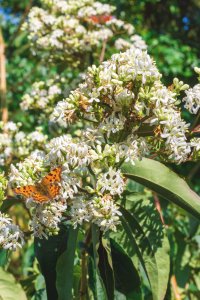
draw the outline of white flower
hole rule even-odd
[[[76,225],[81,225],[85,222],[89,222],[91,221],[93,217],[90,213],[89,211],[90,205],[91,204],[90,201],[84,200],[84,198],[80,197],[76,197],[73,201],[72,206],[70,211],[71,221],[72,224],[75,229],[78,226]]]
[[[27,137],[31,142],[44,143],[44,145],[47,141],[47,136],[42,133],[38,131],[34,131],[28,135]]]
[[[22,162],[17,163],[16,167],[13,165],[11,165],[9,179],[9,183],[12,187],[29,185],[30,184],[34,184],[36,180],[40,179],[38,176],[38,174],[45,171],[44,164],[45,157],[45,153],[41,151],[36,150],[27,158]]]
[[[190,113],[195,114],[197,114],[199,110],[200,106],[200,84],[198,84],[191,88],[186,91],[185,90],[186,96],[183,100],[185,103],[184,107],[190,111]]]
[[[115,113],[111,113],[113,114],[111,115],[105,119],[104,119],[102,123],[100,123],[99,128],[101,131],[106,133],[109,138],[111,134],[112,133],[116,133],[123,129],[126,119],[124,116],[119,114],[117,116]]]
[[[109,192],[112,195],[120,195],[123,193],[125,186],[125,182],[120,170],[116,171],[116,170],[110,167],[108,172],[99,175],[99,177],[97,183],[97,190],[99,190],[103,195],[105,192]]]
[[[120,220],[119,217],[121,216],[121,212],[120,212],[118,207],[114,202],[111,196],[109,195],[105,195],[105,196],[101,198],[97,197],[93,199],[94,200],[90,203],[90,207],[93,215],[93,219],[92,221],[99,226],[101,230],[105,232],[109,230],[116,231],[116,226],[120,224]]]
[[[118,38],[115,42],[115,48],[122,51],[126,50],[130,48],[132,44],[128,41],[122,38]]]
[[[15,140],[17,143],[21,143],[24,139],[25,140],[26,135],[25,134],[24,132],[20,131],[18,133],[17,132],[15,136]]]
[[[129,162],[129,160],[132,164],[136,163],[134,162],[141,159],[144,157],[148,156],[149,152],[149,147],[146,140],[143,138],[139,138],[136,136],[130,135],[129,137],[128,135],[127,141],[123,142],[122,143],[118,145],[118,152],[121,158],[122,158],[126,161],[124,162]]]
[[[59,101],[54,110],[51,116],[50,117],[50,121],[53,122],[57,122],[60,126],[65,127],[73,121],[73,116],[75,112],[75,108],[74,104],[71,103],[66,100],[62,101]]]
[[[147,48],[147,46],[145,42],[142,38],[142,37],[136,34],[132,36],[131,37],[130,39],[133,44],[134,47],[142,50],[146,50]]]
[[[52,96],[59,94],[63,93],[62,92],[60,88],[56,85],[52,85],[51,87],[50,85],[49,91],[49,95]]]
[[[4,128],[5,132],[9,131],[13,132],[17,132],[18,131],[18,127],[17,124],[13,123],[15,122],[10,121],[8,122],[4,125]]]
[[[12,221],[7,215],[3,214],[0,211],[0,248],[11,250],[15,250],[19,247],[21,248],[24,243],[24,237],[22,232],[17,225],[13,224]]]
[[[199,151],[200,149],[200,138],[193,138],[190,142],[191,147],[192,147],[196,150],[194,151]]]
[[[70,198],[73,199],[78,192],[78,188],[81,187],[82,183],[80,176],[74,172],[70,171],[68,165],[69,164],[64,164],[63,167],[63,169],[61,177],[61,184],[60,197],[65,200]]]
[[[52,105],[57,103],[59,101],[57,100],[62,100],[64,91],[64,85],[66,81],[65,79],[58,76],[56,78],[47,80],[46,82],[42,81],[36,82],[33,84],[31,89],[29,93],[25,94],[22,98],[22,102],[20,104],[22,110],[42,110],[42,113],[49,114],[52,112]]]

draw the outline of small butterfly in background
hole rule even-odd
[[[42,180],[34,185],[28,185],[21,187],[16,188],[13,190],[15,194],[24,196],[26,198],[32,198],[35,202],[44,203],[52,200],[57,196],[59,195],[60,189],[59,183],[61,180],[61,171],[62,171],[61,167],[58,167],[54,169],[44,177],[43,176]]]
[[[110,15],[93,15],[89,17],[88,16],[88,20],[92,21],[94,24],[104,24],[113,19],[114,17]]]

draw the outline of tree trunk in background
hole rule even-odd
[[[5,124],[7,122],[8,118],[8,112],[6,100],[6,66],[5,49],[5,45],[3,37],[1,30],[0,31],[0,89],[1,107],[2,120]]]

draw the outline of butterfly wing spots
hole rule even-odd
[[[32,196],[37,190],[35,186],[31,185],[29,185],[25,186],[16,188],[13,190],[15,194],[25,196],[23,197],[28,198],[32,197]]]
[[[60,182],[61,180],[61,174],[62,168],[60,167],[58,167],[54,169],[49,173],[41,180],[41,184],[45,186],[49,185],[55,182]]]
[[[60,191],[60,186],[56,184],[53,183],[49,185],[48,188],[48,193],[51,198],[52,199],[53,199],[57,196],[59,195]]]

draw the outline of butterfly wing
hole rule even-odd
[[[58,184],[54,183],[50,184],[47,186],[48,193],[51,199],[55,198],[58,194],[59,195],[60,190],[60,186]]]
[[[24,196],[26,198],[32,197],[32,196],[37,190],[36,186],[32,185],[29,185],[25,186],[16,188],[13,190],[15,194]]]
[[[61,167],[58,167],[54,169],[49,173],[42,179],[40,184],[44,186],[47,186],[53,184],[51,183],[60,182],[61,180],[61,171],[62,171]]]
[[[40,183],[46,191],[46,194],[50,197],[48,198],[53,199],[58,195],[59,195],[60,190],[60,186],[58,184],[61,180],[61,174],[62,168],[60,167],[58,167],[54,169],[42,179],[41,183]]]
[[[27,185],[27,186],[15,188],[14,191],[15,194],[24,196],[26,198],[33,198],[34,201],[39,202],[46,202],[50,200],[49,197],[44,194],[36,184],[36,186],[32,185]]]

